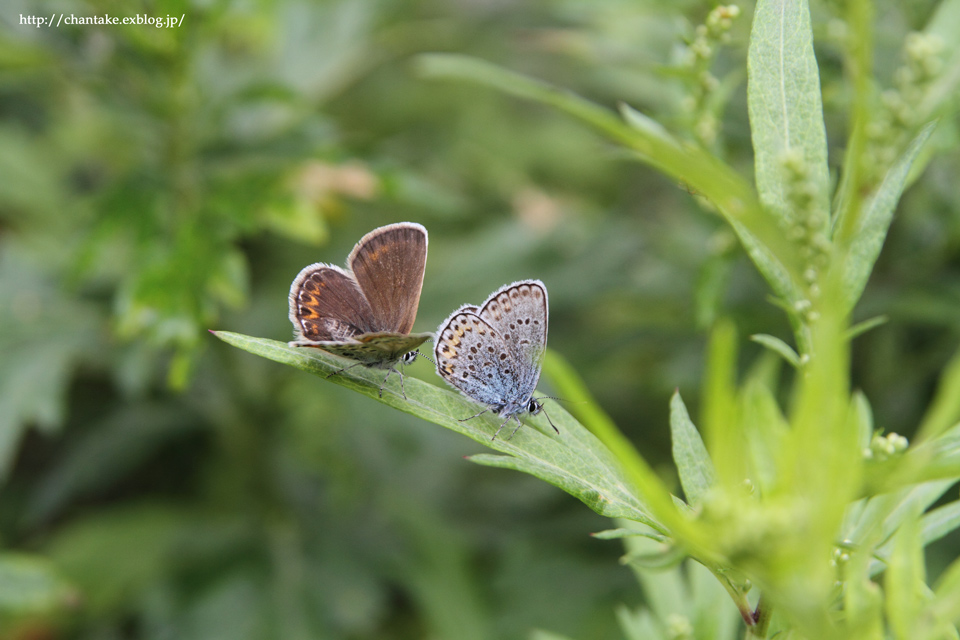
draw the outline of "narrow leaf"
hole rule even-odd
[[[728,319],[719,319],[711,332],[707,353],[707,360],[703,383],[701,427],[704,441],[715,465],[717,478],[722,485],[731,486],[741,483],[747,472],[748,463],[742,423],[738,417],[737,360],[737,334],[735,325]]]
[[[352,389],[375,400],[457,432],[507,456],[474,456],[474,461],[488,465],[514,469],[533,474],[563,489],[603,515],[626,518],[657,526],[624,476],[620,466],[604,445],[560,406],[550,407],[549,414],[561,433],[557,436],[543,416],[525,416],[523,427],[511,438],[492,438],[502,420],[489,413],[471,420],[459,421],[477,413],[477,405],[459,394],[408,376],[405,380],[406,400],[402,394],[398,382],[390,381],[378,398],[384,375],[382,371],[363,367],[356,367],[327,378],[329,374],[341,370],[344,360],[315,349],[296,348],[277,341],[220,331],[213,334],[223,341],[249,352],[325,378],[329,382]]]
[[[631,553],[622,557],[620,561],[622,565],[629,565],[637,569],[652,570],[659,571],[675,567],[688,556],[681,548],[674,545],[670,546],[659,552],[647,553]]]
[[[763,494],[773,490],[777,481],[777,455],[782,449],[789,433],[787,421],[770,388],[755,378],[745,384],[741,398],[742,418],[747,450],[750,460],[748,477],[759,484],[759,488]]]
[[[716,473],[700,435],[693,424],[679,393],[675,391],[670,404],[670,419],[673,455],[678,471],[682,487],[689,503],[694,506],[699,504],[706,493],[716,482]]]
[[[856,424],[859,435],[858,443],[861,449],[869,448],[874,430],[874,423],[872,409],[865,395],[859,391],[853,393],[851,412],[852,419],[856,420]]]
[[[662,622],[677,614],[685,615],[690,596],[682,570],[671,563],[675,558],[676,546],[667,547],[644,538],[635,537],[623,539],[627,554],[621,561],[626,561],[632,558],[648,556],[639,562],[630,562],[630,567],[642,585],[646,602],[656,619]],[[662,562],[658,567],[656,558],[659,554]]]
[[[960,420],[960,351],[958,351],[948,363],[941,376],[936,393],[922,421],[916,438],[917,442],[928,440],[944,432]]]
[[[617,609],[617,619],[626,640],[665,640],[660,625],[656,623],[651,612],[647,609],[643,608],[633,612],[624,605],[620,605]]]
[[[752,341],[762,345],[781,356],[790,364],[795,368],[799,368],[801,363],[799,355],[785,342],[781,339],[771,335],[765,334],[755,334],[749,337]]]
[[[688,562],[686,566],[692,593],[694,637],[698,640],[734,640],[740,618],[736,608],[731,606],[730,600],[721,582],[706,568],[697,562]]]
[[[829,181],[825,127],[823,119],[818,65],[814,54],[808,2],[800,0],[760,0],[756,5],[748,55],[748,107],[755,157],[755,172],[757,188],[762,203],[777,214],[783,222],[788,222],[787,185],[783,162],[787,153],[800,153],[808,172],[807,178],[813,186],[814,208],[826,215],[829,210]]]
[[[617,528],[602,531],[591,534],[591,537],[601,540],[622,539],[620,538],[639,536],[646,537],[659,542],[667,541],[667,537],[652,530],[648,530],[621,528]]]
[[[577,416],[617,459],[648,509],[649,513],[659,522],[668,527],[672,535],[682,540],[688,547],[702,548],[706,541],[700,530],[692,526],[690,520],[682,515],[681,511],[689,508],[680,500],[668,492],[660,478],[608,416],[595,402],[583,382],[570,365],[555,352],[548,350],[544,359],[544,371],[559,395],[570,403]],[[657,531],[667,531],[662,526],[656,526]]]
[[[849,248],[844,259],[843,286],[845,302],[848,309],[852,308],[860,297],[880,252],[892,220],[896,205],[899,200],[912,163],[934,129],[932,124],[924,128],[888,172],[874,195],[866,202],[856,231],[851,239]]]
[[[931,610],[933,619],[946,623],[960,618],[960,559],[957,559],[945,570],[939,579],[935,591],[935,599]]]
[[[659,138],[674,145],[675,142],[667,131],[661,124],[625,103],[620,103],[618,107],[621,114],[627,124],[646,135]]]
[[[928,22],[924,31],[928,34],[939,36],[948,50],[956,49],[956,35],[960,29],[960,0],[943,0],[937,7],[933,15]]]
[[[926,545],[939,539],[960,527],[960,501],[956,501],[935,509],[924,515],[921,521],[923,545]]]
[[[908,640],[916,636],[910,635],[915,631],[917,618],[923,605],[922,590],[925,585],[922,547],[920,539],[918,518],[915,512],[905,519],[896,537],[893,552],[888,565],[885,577],[886,601],[886,613],[895,637],[901,640]]]
[[[737,221],[731,221],[731,226],[737,234],[745,250],[760,272],[776,294],[787,303],[781,307],[789,313],[794,313],[793,304],[802,299],[803,295],[784,264],[767,246],[762,243],[742,224]]]
[[[863,547],[869,540],[871,547],[879,547],[886,543],[912,514],[923,512],[952,486],[952,480],[923,483],[914,487],[876,496],[868,500],[859,515],[844,532],[843,540],[852,546]],[[883,564],[875,561],[870,568],[871,576],[883,569]]]
[[[888,321],[888,317],[884,315],[880,315],[858,323],[852,326],[846,331],[845,336],[846,340],[852,340],[870,330],[884,324]]]
[[[633,114],[632,125],[625,123],[612,112],[581,97],[543,82],[496,66],[484,61],[457,54],[435,54],[421,54],[416,60],[418,72],[425,77],[465,80],[496,89],[503,92],[549,105],[577,118],[613,140],[636,152],[638,159],[692,188],[712,202],[741,238],[752,259],[763,258],[756,265],[778,294],[791,301],[798,299],[790,291],[800,279],[802,270],[796,246],[785,238],[782,230],[760,205],[752,188],[731,168],[703,149],[678,143],[660,127],[646,122],[637,126],[641,118]]]
[[[599,514],[609,517],[630,519],[654,527],[660,527],[654,520],[635,510],[624,509],[622,504],[611,500],[597,483],[589,482],[573,473],[565,473],[553,465],[528,457],[516,457],[504,455],[478,454],[466,457],[469,461],[485,466],[519,471],[539,478],[570,493]]]

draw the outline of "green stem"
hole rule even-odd
[[[735,585],[731,583],[728,579],[709,564],[701,563],[715,576],[728,593],[736,606],[747,627],[748,631],[755,625],[754,613],[751,608],[744,592]]]
[[[747,630],[746,640],[754,638],[766,638],[772,615],[772,608],[763,595],[761,594],[756,608],[752,615],[753,625],[748,625]]]
[[[636,152],[638,159],[692,188],[712,202],[738,233],[746,231],[783,265],[794,286],[801,285],[802,262],[795,247],[785,236],[775,221],[762,207],[751,185],[737,174],[735,170],[704,150],[675,140],[665,132],[655,133],[628,126],[613,112],[572,93],[476,59],[453,54],[422,54],[418,60],[420,72],[428,77],[466,80],[495,88],[506,93],[552,106],[579,119],[615,141]]]

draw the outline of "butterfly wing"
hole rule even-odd
[[[295,328],[296,340],[313,342],[350,340],[353,336],[373,331],[370,320],[373,316],[370,306],[355,280],[341,268],[323,263],[317,263],[304,268],[293,281],[289,296],[289,317]]]
[[[548,319],[548,301],[546,287],[538,280],[528,280],[513,283],[505,286],[493,293],[481,307],[478,315],[498,331],[515,361],[521,364],[520,370],[522,375],[522,399],[534,392],[539,381],[543,356],[546,348]]]
[[[475,307],[464,307],[453,313],[440,327],[435,338],[435,357],[438,375],[467,396],[498,411],[517,403],[522,377],[521,368],[505,345],[502,337],[497,330],[482,318],[466,309],[475,309]]]
[[[411,331],[416,317],[422,286],[426,261],[428,240],[426,229],[418,224],[406,222],[384,226],[370,232],[359,241],[348,258],[347,263],[371,308],[373,331],[407,334]]]

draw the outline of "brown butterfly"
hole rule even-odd
[[[401,374],[401,388],[406,398],[402,375],[394,365],[412,363],[418,354],[417,348],[433,335],[429,333],[410,333],[416,317],[427,255],[428,236],[425,227],[415,223],[403,222],[377,228],[362,237],[348,256],[346,270],[334,265],[318,263],[305,267],[292,283],[289,298],[289,316],[295,328],[295,339],[290,346],[316,348],[357,361],[357,365],[389,370],[380,388],[380,395],[391,373]],[[329,374],[334,375],[350,367]]]

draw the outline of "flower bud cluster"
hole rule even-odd
[[[901,454],[908,448],[909,442],[906,438],[894,432],[892,432],[886,436],[878,434],[874,435],[869,446],[863,450],[863,458],[870,460],[883,461]]]
[[[682,107],[689,117],[693,134],[702,145],[711,146],[715,143],[719,132],[719,122],[710,99],[719,85],[719,80],[709,71],[721,45],[729,41],[729,32],[735,19],[741,14],[737,5],[720,5],[711,10],[703,24],[696,27],[694,40],[687,47],[688,55],[683,65],[689,73],[689,92],[682,102]]]
[[[883,92],[878,116],[867,127],[868,151],[866,155],[868,175],[873,182],[879,181],[883,174],[894,162],[897,156],[926,116],[922,106],[928,90],[941,73],[944,66],[942,56],[944,44],[940,37],[932,34],[912,33],[906,38],[903,48],[904,64],[894,72],[894,87]]]
[[[834,548],[831,559],[831,565],[835,567],[841,568],[849,562],[850,558],[850,554],[849,549],[839,546]]]
[[[828,235],[829,214],[817,205],[818,186],[813,179],[809,164],[799,149],[790,149],[781,154],[781,165],[785,175],[785,198],[788,212],[786,224],[788,238],[799,246],[799,252],[805,266],[803,276],[807,299],[796,302],[796,310],[808,324],[816,320],[811,301],[819,297],[821,291],[819,281],[820,275],[826,268],[829,257],[830,243]]]

